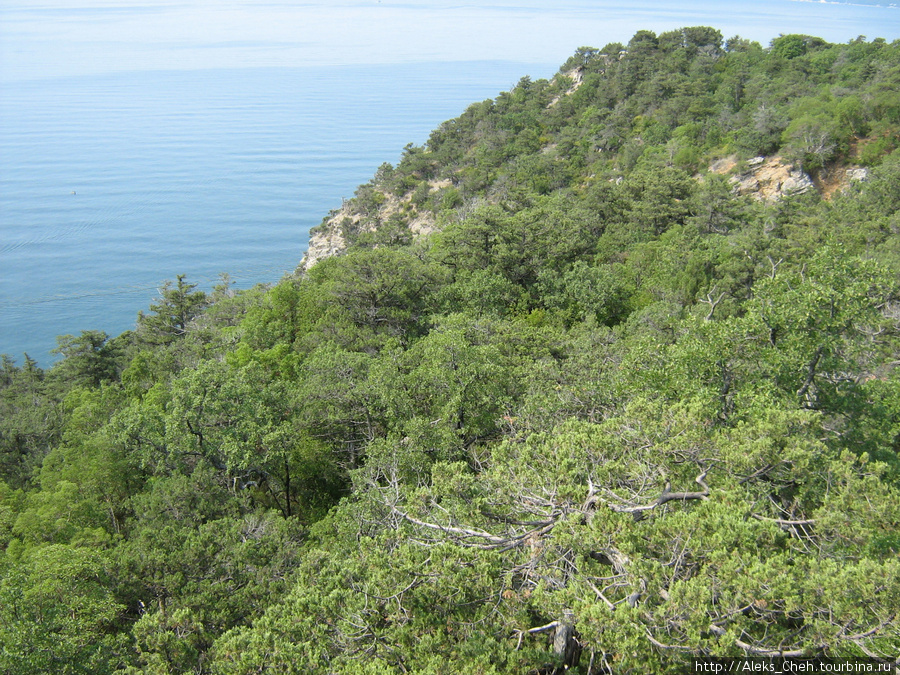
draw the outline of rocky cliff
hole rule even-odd
[[[312,230],[308,248],[296,272],[302,275],[317,262],[328,257],[341,254],[347,247],[347,232],[372,232],[391,219],[399,216],[413,237],[419,237],[433,232],[437,226],[434,213],[425,209],[419,209],[413,199],[414,195],[413,190],[400,197],[388,191],[378,190],[380,204],[374,212],[364,213],[356,208],[356,202],[352,200],[345,201],[341,208],[335,211],[320,225]],[[427,182],[430,191],[442,190],[451,186],[451,180]]]
[[[867,180],[868,170],[862,167],[850,166],[831,167],[828,172],[812,177],[777,155],[770,157],[757,157],[747,160],[742,166],[734,156],[719,160],[710,165],[710,171],[722,175],[729,175],[736,195],[748,195],[770,204],[789,196],[803,194],[815,189],[827,199],[836,192],[845,189],[851,182]]]
[[[787,163],[779,156],[769,157],[756,157],[746,161],[747,169],[730,177],[730,181],[734,184],[734,191],[740,195],[749,195],[766,202],[771,203],[791,195],[802,194],[815,189],[815,184],[809,175]]]
[[[815,189],[828,199],[835,191],[845,189],[852,181],[867,180],[868,170],[860,167],[848,166],[832,168],[826,177],[813,178],[777,155],[769,157],[756,157],[742,163],[734,156],[715,161],[708,170],[719,175],[729,175],[735,194],[747,195],[770,204],[790,196],[803,194]],[[436,220],[433,212],[418,209],[413,201],[412,191],[400,198],[389,192],[380,192],[382,201],[376,212],[367,214],[354,210],[355,201],[347,201],[319,226],[312,231],[308,248],[297,270],[301,276],[320,260],[343,253],[347,247],[345,232],[349,230],[371,232],[397,214],[401,214],[413,238],[429,234],[436,229]],[[451,181],[429,181],[429,186],[433,191],[450,187]]]

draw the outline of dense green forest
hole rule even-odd
[[[49,370],[5,356],[0,367],[0,669],[1,673],[361,673],[684,673],[694,657],[795,655],[900,659],[900,64],[900,42],[860,39],[838,45],[805,35],[781,35],[767,47],[702,26],[663,33],[639,32],[626,44],[579,48],[550,81],[530,79],[440,125],[423,147],[407,146],[397,167],[386,164],[314,233],[341,241],[340,250],[273,286],[237,291],[226,280],[207,294],[178,275],[127,332],[114,338],[96,330],[58,338],[60,360]],[[763,168],[791,178],[764,179]]]

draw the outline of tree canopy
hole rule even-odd
[[[877,40],[834,44],[805,35],[781,35],[765,47],[705,26],[660,33],[640,31],[626,43],[579,47],[551,81],[528,79],[437,127],[424,147],[407,146],[397,167],[386,165],[320,228],[337,227],[346,249],[269,287],[237,291],[225,283],[208,293],[178,274],[128,332],[114,338],[94,329],[59,337],[59,362],[47,370],[4,356],[0,365],[0,671],[7,673],[361,673],[682,673],[695,658],[715,656],[857,657],[898,664],[900,618],[900,44]],[[809,189],[763,198],[756,168],[770,162],[809,180]]]

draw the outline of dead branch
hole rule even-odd
[[[535,634],[555,629],[560,625],[560,621],[554,621],[546,625],[530,629],[522,630],[516,630],[514,634],[518,636],[516,650],[519,650],[523,639],[526,634]]]
[[[532,540],[540,541],[543,536],[547,534],[555,527],[556,521],[554,520],[545,527],[529,531],[521,535],[509,539],[507,544],[499,549],[502,552],[510,550]]]
[[[603,564],[612,566],[617,575],[624,576],[629,576],[626,566],[631,562],[627,555],[613,548],[602,549],[602,550],[589,552],[589,557]]]
[[[786,461],[782,461],[774,464],[769,463],[764,466],[750,475],[740,479],[739,484],[743,485],[755,479],[764,477],[771,471],[785,464],[790,465],[790,462]]]
[[[799,397],[804,397],[813,383],[816,373],[816,368],[825,348],[821,347],[817,348],[815,353],[807,368],[807,375],[803,384],[797,392],[796,395]]]
[[[490,519],[512,525],[536,528],[544,527],[554,522],[553,520],[533,521],[524,521],[515,519],[507,516],[482,509],[481,514]]]
[[[640,518],[642,513],[656,508],[665,504],[671,501],[703,500],[708,498],[710,491],[708,486],[705,481],[709,469],[704,467],[702,473],[695,478],[695,482],[703,488],[703,491],[686,492],[671,492],[671,484],[667,481],[662,493],[658,498],[649,504],[643,505],[625,505],[609,504],[610,509],[616,512],[631,513],[636,519]]]
[[[653,645],[659,648],[664,650],[668,650],[691,651],[691,648],[678,645],[668,645],[661,642],[655,639],[648,628],[645,627],[645,632],[648,639]]]
[[[726,294],[725,292],[720,292],[717,298],[713,299],[713,294],[717,289],[717,284],[708,292],[706,299],[700,299],[699,302],[705,304],[709,304],[710,308],[705,318],[706,321],[710,321],[718,304],[722,301]]]
[[[413,517],[406,513],[392,506],[392,511],[413,524],[426,528],[439,531],[465,539],[479,539],[490,543],[479,544],[461,541],[460,544],[464,546],[486,550],[494,550],[507,551],[522,545],[532,538],[539,539],[553,529],[557,522],[556,518],[549,521],[542,521],[543,527],[539,527],[514,536],[497,536],[485,531],[426,522]]]
[[[598,598],[602,600],[607,606],[610,610],[615,610],[615,604],[610,601],[590,580],[586,580],[587,585],[594,591]]]
[[[849,636],[840,636],[844,639],[854,641],[866,638],[871,636],[890,623],[893,622],[897,615],[893,614],[878,625],[865,632]]]
[[[812,519],[808,520],[790,520],[771,518],[761,516],[751,513],[750,516],[762,522],[770,522],[776,524],[783,531],[801,541],[812,541],[813,537],[812,527],[816,521]]]
[[[642,578],[639,579],[640,584],[640,588],[632,592],[626,599],[627,604],[632,608],[635,608],[646,590],[646,581]]]
[[[772,522],[784,526],[802,526],[813,525],[816,521],[815,519],[797,520],[789,520],[766,517],[756,514],[751,514],[752,517],[757,520],[767,522]]]
[[[496,536],[484,531],[436,524],[419,520],[401,511],[392,506],[392,510],[408,521],[418,526],[440,531],[450,534],[455,534],[463,537],[470,538],[474,537],[489,541],[496,545],[503,545],[510,540]]]
[[[581,508],[581,512],[587,513],[592,509],[598,500],[597,491],[596,487],[593,482],[592,478],[589,475],[588,480],[588,494]]]

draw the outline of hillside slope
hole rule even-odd
[[[374,178],[312,232],[309,254],[300,267],[302,273],[312,262],[354,246],[362,232],[361,246],[373,246],[373,230],[409,227],[413,236],[428,231],[480,199],[495,202],[512,189],[547,194],[561,190],[579,192],[597,181],[619,181],[639,164],[679,169],[701,180],[709,171],[730,176],[738,193],[774,202],[785,194],[814,188],[828,199],[898,145],[896,101],[891,92],[897,83],[896,46],[879,41],[832,45],[808,36],[780,36],[768,50],[736,37],[723,44],[721,34],[710,28],[689,28],[657,36],[642,30],[625,46],[614,42],[600,50],[581,47],[553,79],[534,82],[526,77],[510,92],[472,106],[462,115],[435,130],[424,148],[408,146],[398,167],[382,166]]]
[[[439,126],[423,148],[408,146],[397,168],[385,164],[346,204],[326,217],[317,236],[326,244],[279,285],[236,293],[225,280],[208,296],[178,275],[130,332],[112,338],[95,330],[59,338],[63,360],[49,371],[3,358],[0,381],[0,672],[126,673],[684,673],[697,658],[731,656],[852,657],[897,664],[900,653],[900,149],[900,43],[860,40],[836,46],[808,36],[780,36],[767,48],[704,27],[657,34],[642,30],[627,43],[579,49],[551,82],[529,80]]]

